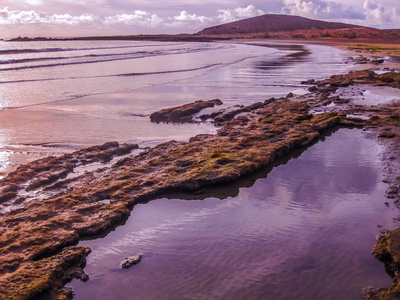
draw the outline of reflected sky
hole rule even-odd
[[[9,130],[3,130],[5,129],[1,130],[0,131],[0,150],[0,180],[4,175],[5,174],[1,171],[4,170],[6,170],[9,165],[11,163],[10,161],[11,151],[3,149],[5,148],[7,136],[11,133],[10,132]]]
[[[249,187],[241,187],[237,196],[219,200],[211,196],[201,201],[192,200],[162,199],[135,206],[126,224],[115,229],[102,239],[83,241],[79,245],[90,247],[93,251],[89,256],[86,271],[91,279],[84,283],[76,280],[72,282],[78,300],[90,297],[98,300],[113,297],[128,299],[133,294],[143,299],[362,299],[361,288],[372,285],[380,287],[391,285],[391,280],[384,270],[384,265],[370,254],[380,230],[377,225],[390,229],[396,226],[392,218],[397,215],[397,209],[386,207],[384,193],[386,186],[382,181],[380,154],[384,148],[372,140],[366,139],[360,130],[341,129],[286,163],[277,167]],[[134,255],[140,252],[145,253],[141,263],[128,270],[119,269],[119,264],[125,256]]]

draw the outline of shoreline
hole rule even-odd
[[[237,112],[218,116],[221,129],[217,135],[201,135],[194,137],[187,143],[171,141],[149,149],[134,157],[126,157],[119,160],[108,170],[96,171],[73,178],[67,177],[75,168],[97,160],[106,162],[121,155],[129,154],[137,146],[112,143],[88,148],[55,158],[42,159],[22,166],[2,180],[2,201],[25,202],[20,190],[41,192],[44,201],[34,201],[4,216],[0,222],[2,263],[0,283],[1,289],[8,299],[19,297],[28,299],[48,290],[52,286],[57,288],[49,292],[71,297],[71,291],[61,289],[65,282],[71,279],[64,276],[70,266],[82,266],[89,249],[71,246],[82,237],[104,232],[128,216],[133,205],[174,190],[194,191],[206,186],[233,181],[245,174],[251,173],[272,164],[275,160],[286,156],[294,149],[308,145],[324,134],[325,130],[338,126],[373,128],[381,138],[392,138],[393,144],[397,146],[400,133],[398,127],[399,106],[389,106],[376,109],[354,108],[350,112],[366,112],[375,116],[365,120],[346,117],[349,110],[310,115],[309,109],[326,101],[339,101],[330,95],[338,86],[360,83],[390,85],[390,83],[363,73],[356,73],[354,77],[340,76],[316,83],[317,89],[311,94],[269,100]],[[378,246],[386,243],[385,247],[376,246],[375,254],[383,260],[392,257],[392,261],[397,264],[393,251],[387,244],[392,239],[397,238],[398,230],[380,239]],[[399,189],[395,190],[397,177],[388,178],[393,193],[397,198]],[[33,228],[27,232],[21,228],[21,224],[29,221]],[[369,298],[377,297],[374,290],[370,292]],[[59,213],[59,206],[63,207],[63,213]],[[19,236],[19,240],[15,241],[15,236]],[[74,277],[84,276],[80,273]]]
[[[261,69],[262,75],[257,81],[232,79],[237,85],[232,83],[229,75],[225,78],[226,70],[231,74],[242,76],[243,68],[251,67],[252,64],[259,64],[264,68],[262,56],[258,59],[258,55],[278,51],[271,48],[247,45],[213,43],[210,49],[217,48],[228,54],[226,49],[233,47],[235,52],[231,59],[225,59],[229,64],[199,72],[190,72],[170,76],[184,79],[183,85],[189,85],[190,88],[184,88],[173,81],[164,80],[161,76],[160,84],[152,84],[151,76],[144,76],[143,82],[149,81],[150,85],[144,87],[129,84],[130,79],[124,77],[121,86],[128,89],[105,89],[96,95],[96,87],[75,91],[72,84],[60,82],[68,95],[74,93],[83,97],[71,99],[55,92],[48,102],[41,100],[48,96],[39,94],[40,90],[35,91],[41,101],[33,100],[40,105],[13,109],[3,109],[2,114],[3,128],[11,129],[4,133],[6,143],[3,147],[3,156],[9,155],[8,161],[0,159],[0,165],[8,164],[9,170],[14,169],[19,165],[47,155],[58,155],[114,140],[125,143],[138,143],[143,147],[149,146],[141,142],[152,141],[152,147],[157,140],[163,142],[171,139],[186,140],[198,133],[208,133],[207,124],[178,126],[172,125],[150,125],[148,117],[155,109],[150,106],[168,107],[172,105],[178,105],[200,99],[220,98],[227,105],[245,105],[272,97],[283,97],[290,91],[297,93],[306,93],[306,87],[300,86],[301,70],[289,74],[289,78],[282,77],[285,73],[285,65],[295,67],[302,59],[289,55],[283,54],[285,60],[280,60],[278,66],[273,65],[280,75],[276,80],[268,78],[268,69]],[[334,48],[328,48],[328,52],[333,52],[332,57],[336,57],[337,51],[341,59],[334,59],[328,64],[329,70],[321,70],[319,78],[325,78],[335,66],[335,62],[341,62],[346,53]],[[44,126],[38,126],[36,121],[32,123],[33,128],[18,120],[20,114],[22,119],[46,121]],[[59,117],[67,129],[66,134],[52,126],[50,122],[57,122]],[[8,85],[10,89],[28,91],[31,85],[19,84]],[[76,124],[93,129],[92,133],[82,137],[80,128]],[[218,81],[215,89],[210,89],[208,83],[208,72],[213,80]],[[31,100],[27,92],[21,92],[20,102],[24,103]],[[313,51],[311,61],[307,65],[311,71],[313,58],[321,56]],[[342,64],[341,68],[345,72],[350,68],[350,64]],[[107,115],[101,111],[103,107],[110,107],[110,111]],[[202,57],[197,54],[190,54],[187,59],[194,55],[194,61]],[[55,82],[48,87],[53,91],[59,83]],[[307,46],[294,46],[293,51],[298,51]],[[251,51],[257,56],[248,58],[246,53]],[[244,62],[236,62],[235,57],[246,58]],[[282,46],[283,51],[292,50],[290,46]],[[324,47],[310,46],[316,51]],[[35,47],[47,47],[44,42]],[[35,131],[40,134],[27,135],[31,131]],[[107,127],[113,131],[98,130]],[[294,82],[290,76],[299,78]],[[12,101],[13,96],[8,96],[7,100]],[[268,64],[272,57],[265,58]],[[193,43],[190,48],[199,47]],[[45,88],[48,84],[40,82]],[[253,73],[260,73],[256,68]],[[19,45],[11,45],[12,49]],[[79,80],[71,81],[79,84]],[[180,49],[185,46],[175,46]],[[104,79],[105,86],[108,79]],[[133,105],[137,102],[137,108]],[[109,121],[115,118],[115,122]],[[8,132],[14,132],[13,136]],[[129,126],[133,123],[134,127]]]

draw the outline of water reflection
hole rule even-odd
[[[263,46],[268,47],[274,48],[278,49],[282,51],[287,51],[291,52],[278,60],[270,61],[261,61],[256,65],[255,69],[260,69],[264,71],[271,70],[278,68],[285,67],[285,66],[290,67],[297,63],[305,62],[309,60],[311,51],[302,45],[294,45],[290,44],[286,45],[276,44],[263,44]]]
[[[270,45],[266,47],[242,44],[214,43],[176,43],[116,42],[110,43],[98,42],[56,43],[34,43],[18,43],[18,47],[42,51],[22,54],[26,58],[40,54],[40,59],[49,56],[60,55],[55,52],[48,52],[50,47],[79,49],[79,55],[104,54],[102,49],[112,54],[125,53],[124,47],[137,46],[146,52],[153,47],[165,51],[181,48],[182,55],[172,51],[169,55],[145,57],[137,59],[89,64],[68,65],[57,68],[40,68],[0,72],[0,81],[14,81],[47,79],[43,81],[16,82],[0,84],[0,106],[21,108],[1,111],[0,128],[9,129],[13,131],[8,145],[39,145],[52,146],[54,151],[58,153],[102,143],[112,140],[135,143],[150,142],[154,144],[173,139],[187,139],[195,134],[211,132],[209,126],[188,126],[154,125],[149,122],[148,115],[158,109],[180,105],[201,99],[205,100],[219,98],[224,102],[225,108],[240,104],[246,105],[272,97],[286,96],[288,92],[305,93],[307,88],[298,84],[308,78],[307,71],[321,78],[333,72],[344,72],[350,67],[342,63],[346,52],[333,48],[319,46],[285,45]],[[272,69],[261,69],[256,67],[268,62],[280,64],[281,59],[289,65]],[[108,76],[119,74],[144,73],[154,72],[158,74],[139,76]],[[195,71],[168,73],[161,72],[197,68],[202,68]],[[26,160],[14,160],[14,164],[26,163]],[[17,47],[15,43],[8,43],[6,47]],[[122,47],[117,50],[109,47]],[[309,56],[305,55],[308,51],[312,52]],[[70,51],[62,51],[66,55]],[[289,63],[293,58],[293,65]]]
[[[10,161],[11,151],[5,149],[6,141],[10,133],[9,130],[3,129],[1,130],[0,131],[0,179],[4,177],[5,174],[6,173],[1,171],[8,169],[6,168],[10,165]]]
[[[380,224],[389,229],[394,226],[392,218],[397,214],[396,209],[386,208],[384,193],[386,186],[381,180],[379,155],[383,148],[371,140],[366,139],[360,130],[342,129],[313,146],[301,155],[274,169],[257,180],[241,181],[251,187],[233,187],[238,196],[231,196],[222,201],[212,197],[199,201],[188,201],[163,199],[136,206],[125,226],[119,227],[103,239],[84,241],[80,245],[91,247],[93,251],[89,256],[86,270],[92,279],[85,283],[74,281],[72,285],[76,293],[75,299],[108,299],[112,298],[129,299],[131,295],[144,299],[362,299],[360,290],[368,285],[383,286],[390,285],[392,279],[385,275],[384,266],[369,253],[380,230],[376,225]],[[140,264],[129,270],[121,270],[117,267],[124,256],[136,254],[143,251],[145,255]]]
[[[0,111],[4,109],[5,108],[10,106],[10,104],[7,99],[8,99],[7,95],[10,91],[8,90],[6,86],[0,84]],[[2,76],[0,76],[0,83],[2,80]]]

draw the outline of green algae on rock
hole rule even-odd
[[[64,284],[72,279],[65,276],[68,270],[75,265],[81,268],[89,249],[82,247],[76,247],[72,246],[66,248],[60,253],[37,261],[33,260],[25,263],[19,268],[13,272],[2,275],[0,282],[0,299],[14,300],[29,299],[40,296],[47,291],[58,289],[58,294],[51,298],[65,299],[70,298],[71,291],[66,290],[62,290]]]
[[[225,123],[217,135],[202,135],[194,137],[187,143],[172,141],[147,150],[136,156],[123,158],[108,169],[94,176],[91,181],[85,181],[79,186],[53,197],[27,203],[24,207],[12,211],[0,219],[0,284],[6,284],[12,275],[24,278],[14,296],[20,295],[20,299],[28,299],[34,294],[45,291],[50,287],[46,284],[30,285],[35,276],[26,268],[33,264],[40,270],[47,265],[47,261],[53,259],[59,251],[77,242],[80,237],[104,232],[129,215],[132,205],[169,191],[194,190],[207,186],[230,181],[271,164],[275,159],[289,154],[292,149],[304,146],[310,143],[327,129],[335,125],[340,119],[336,113],[330,113],[313,116],[308,114],[308,104],[298,103],[285,99],[275,101],[269,101],[246,116],[241,116]],[[0,297],[8,297],[10,292],[0,288]],[[66,259],[61,256],[57,258],[62,263],[68,264]],[[99,202],[109,198],[110,204]],[[70,155],[63,158],[68,161]],[[18,294],[22,290],[26,290],[23,294]],[[46,165],[48,160],[42,160]]]

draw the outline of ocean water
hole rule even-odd
[[[225,108],[240,104],[248,104],[274,97],[284,96],[291,92],[302,94],[307,89],[299,83],[308,78],[322,79],[334,73],[346,73],[351,66],[344,64],[348,52],[334,48],[315,45],[260,43],[256,44],[232,43],[210,43],[111,41],[49,41],[45,42],[0,42],[0,175],[5,174],[22,163],[49,155],[55,155],[110,141],[137,143],[144,147],[173,139],[186,140],[195,134],[215,132],[215,128],[206,124],[151,124],[148,115],[157,110],[198,100],[222,99]]]

